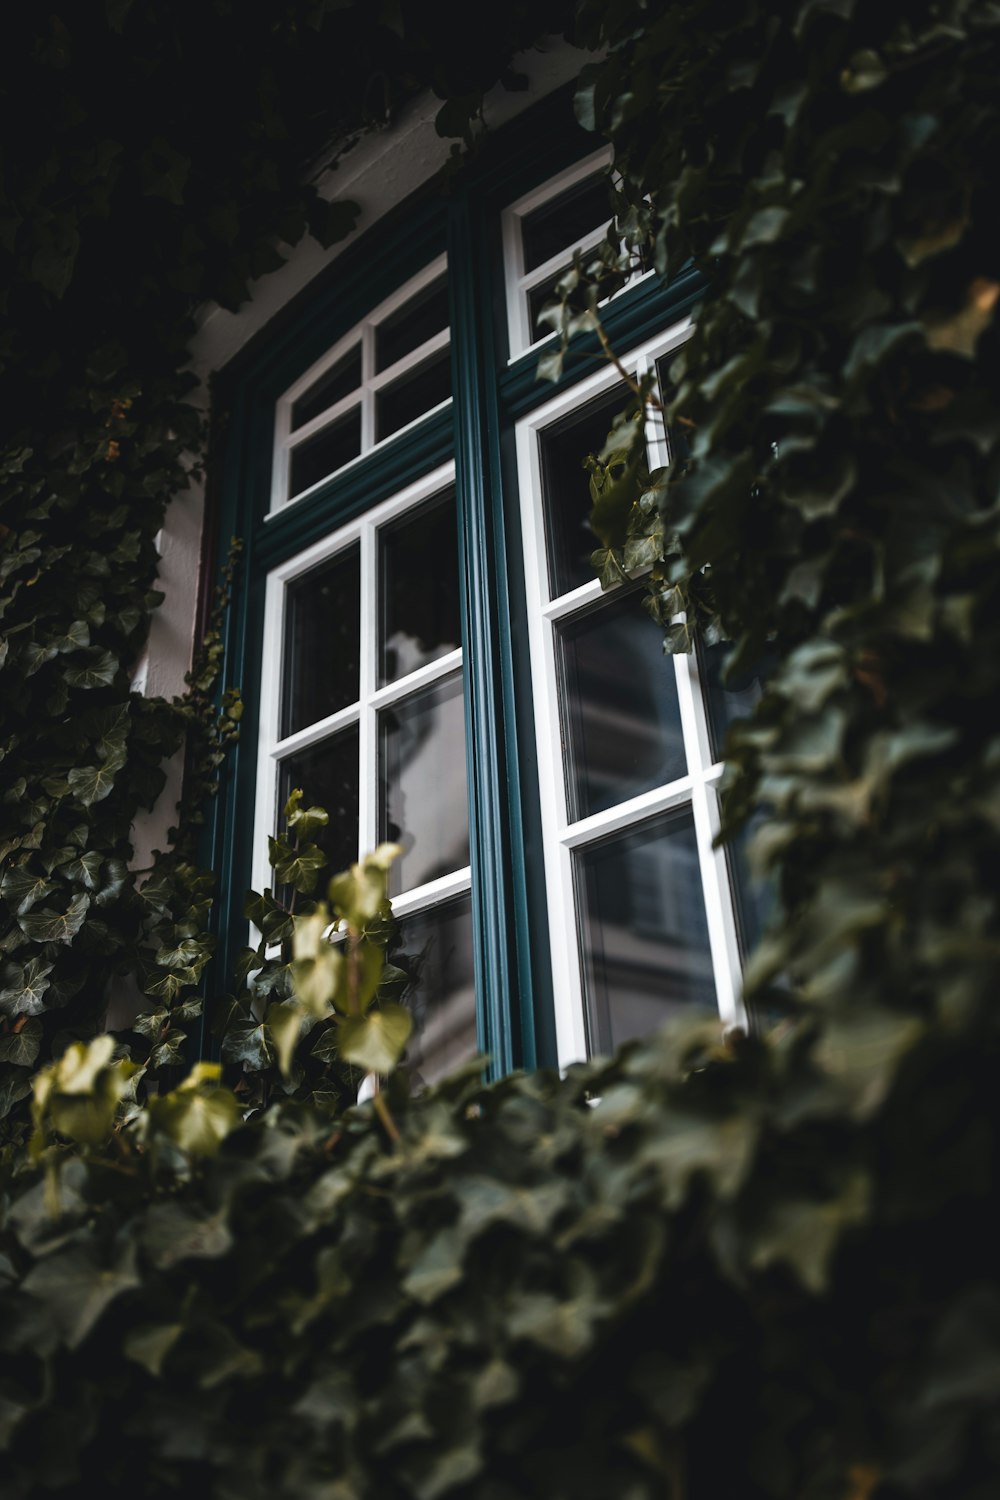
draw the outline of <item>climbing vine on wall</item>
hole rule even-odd
[[[778,1025],[728,1042],[697,1024],[559,1077],[511,1078],[485,1091],[471,1073],[412,1103],[398,1074],[388,1088],[395,1136],[363,1109],[314,1108],[296,1091],[250,1120],[202,1068],[146,1108],[130,1092],[136,1066],[109,1039],[65,1046],[98,1025],[109,971],[139,966],[148,914],[126,866],[133,810],[153,795],[185,711],[129,697],[127,672],[144,636],[160,515],[202,433],[181,369],[191,304],[272,261],[310,215],[343,228],[298,187],[326,7],[285,7],[259,31],[227,9],[112,5],[89,33],[45,13],[11,21],[33,108],[52,115],[60,145],[32,131],[8,175],[1,241],[14,271],[4,395],[12,439],[4,455],[4,882],[3,1097],[18,1136],[36,1067],[58,1052],[33,1094],[36,1164],[9,1152],[2,1236],[0,1426],[14,1495],[196,1492],[510,1500],[517,1496],[785,1500],[989,1500],[1000,1464],[1000,1296],[995,1218],[1000,751],[997,742],[1000,425],[994,196],[1000,13],[988,0],[804,0],[786,5],[580,0],[576,36],[605,52],[581,80],[578,118],[614,142],[620,215],[605,255],[577,266],[566,315],[592,328],[624,242],[668,277],[693,259],[710,282],[690,340],[674,362],[669,417],[688,434],[689,461],[599,512],[607,579],[649,562],[663,626],[674,626],[678,601],[732,642],[736,667],[770,663],[757,711],[729,733],[726,820],[732,838],[754,822],[753,854],[776,888],[775,920],[748,966],[747,988]],[[440,62],[463,38],[442,26],[417,46],[404,3],[378,38],[392,78],[437,82],[459,134],[489,78]],[[210,171],[175,85],[199,49],[233,48],[235,123]],[[161,918],[177,930],[149,954],[183,1009],[209,890],[192,866]],[[295,1040],[277,986],[300,983],[263,949],[246,968],[266,978],[274,1057]],[[149,127],[127,150],[111,127],[126,87],[150,97]],[[84,56],[104,90],[100,130],[79,130]],[[345,55],[368,34],[351,7],[330,6]],[[170,37],[169,100],[153,87]],[[276,853],[287,870],[301,854],[289,839]]]

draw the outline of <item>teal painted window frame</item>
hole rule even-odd
[[[225,630],[226,682],[241,684],[247,702],[239,741],[227,761],[206,830],[205,857],[218,872],[217,913],[219,944],[210,991],[225,991],[245,929],[242,908],[253,862],[251,810],[254,806],[265,579],[270,570],[414,479],[454,457],[458,516],[471,859],[471,896],[480,1047],[489,1055],[491,1075],[557,1064],[530,682],[527,649],[519,506],[513,467],[513,428],[520,417],[587,374],[600,351],[596,339],[582,339],[558,386],[536,380],[537,349],[507,364],[500,213],[509,203],[594,149],[594,140],[572,125],[565,95],[532,110],[497,135],[444,195],[432,188],[415,196],[367,233],[267,326],[216,379],[207,528],[220,556],[229,537],[242,537],[244,550]],[[453,403],[351,465],[281,512],[269,516],[275,403],[296,379],[368,312],[445,250],[449,258]],[[605,327],[617,348],[637,343],[690,310],[702,292],[702,278],[688,271],[666,288],[650,278],[617,297],[606,310]]]

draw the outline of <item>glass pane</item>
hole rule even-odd
[[[397,679],[459,647],[461,640],[459,601],[457,529],[453,491],[380,532],[380,581],[382,609],[379,668],[380,686]]]
[[[375,332],[376,371],[383,371],[449,326],[447,277],[442,276],[409,301],[400,309],[377,325]]]
[[[766,822],[768,814],[765,810],[758,810],[739,834],[725,844],[730,883],[737,920],[737,927],[741,954],[745,959],[755,947],[774,910],[777,894],[774,878],[769,875],[763,879],[756,878],[750,870],[749,845],[758,829]]]
[[[568,263],[528,292],[530,337],[532,342],[550,335],[553,331],[551,324],[538,325],[538,316],[546,303],[554,298],[556,284],[569,267]],[[585,290],[581,287],[571,293],[566,302],[571,311],[579,313],[586,311],[587,301]]]
[[[411,695],[379,715],[380,775],[380,837],[401,843],[405,852],[390,868],[390,894],[397,894],[469,864],[468,812],[466,791],[464,718],[462,678],[456,675]]]
[[[281,826],[281,813],[292,789],[302,788],[305,806],[320,805],[326,809],[330,820],[326,828],[319,830],[313,840],[327,854],[330,864],[321,876],[321,891],[330,877],[358,859],[359,787],[359,732],[356,724],[337,734],[286,758],[280,763],[278,816],[275,825]]]
[[[587,521],[591,506],[588,474],[584,466],[586,455],[600,453],[608,436],[615,416],[629,405],[630,394],[625,386],[620,387],[540,434],[542,481],[551,594],[554,598],[597,578],[589,558],[599,544]]]
[[[359,700],[360,573],[358,548],[356,544],[288,585],[286,595],[281,732],[283,738]]]
[[[670,466],[686,467],[690,454],[690,449],[687,430],[682,423],[676,421],[668,427],[667,434]],[[670,379],[669,371],[672,363],[677,356],[677,350],[659,359],[656,367],[662,400],[666,406],[673,400],[676,393],[676,387]]]
[[[291,449],[289,496],[297,495],[331,474],[360,454],[360,405],[312,437]]]
[[[761,695],[763,680],[766,674],[766,665],[758,665],[727,677],[725,671],[726,662],[734,647],[727,641],[706,648],[699,641],[698,650],[699,667],[704,685],[713,757],[717,760],[721,758],[726,732],[732,722],[750,716]]]
[[[450,351],[446,349],[432,359],[380,391],[376,394],[376,440],[382,440],[451,396],[451,374]]]
[[[291,414],[291,427],[293,431],[306,423],[359,387],[361,383],[361,355],[360,346],[355,346],[312,384],[293,404]]]
[[[627,1039],[646,1034],[671,1016],[697,1009],[717,1009],[693,820],[689,809],[667,815],[576,853],[576,872],[588,1040],[592,1051],[606,1053]]]
[[[529,272],[563,250],[573,250],[590,233],[607,225],[612,217],[608,177],[603,173],[587,178],[527,215],[521,220],[522,240],[525,272]]]
[[[389,961],[409,974],[411,978],[400,999],[413,1015],[414,1030],[404,1058],[417,1083],[433,1083],[476,1053],[477,1041],[470,896],[466,895],[435,908],[400,920],[398,946],[393,945]]]
[[[662,650],[662,632],[643,611],[639,593],[630,590],[558,627],[558,653],[561,669],[561,702],[569,814],[574,820],[609,808],[629,798],[685,775],[687,771],[673,661]]]

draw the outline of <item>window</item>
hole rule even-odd
[[[245,585],[234,602],[232,632],[252,691],[218,826],[232,911],[249,881],[267,884],[266,841],[293,786],[331,812],[324,845],[334,870],[388,837],[404,845],[391,879],[401,962],[416,1026],[409,1059],[429,1081],[479,1048],[492,1056],[494,1070],[575,1060],[645,1031],[672,1013],[700,1009],[739,1019],[740,908],[734,864],[711,846],[719,821],[719,740],[740,696],[723,687],[715,658],[668,658],[641,607],[641,579],[604,594],[592,572],[585,453],[599,449],[627,396],[593,340],[556,389],[536,381],[531,318],[579,246],[599,240],[609,210],[603,156],[557,161],[569,148],[524,126],[519,144],[439,198],[407,204],[397,223],[342,254],[331,277],[232,375],[223,530],[248,536]],[[667,288],[641,278],[605,305],[605,328],[629,370],[664,369],[687,332],[698,285],[689,277]],[[670,459],[670,435],[650,420],[645,434],[651,465]]]
[[[591,501],[581,455],[600,451],[615,414],[628,405],[629,392],[615,371],[607,367],[539,407],[517,426],[518,474],[526,565],[526,588],[559,1054],[564,1062],[643,1034],[673,1014],[693,1009],[716,1011],[729,1022],[740,1021],[738,932],[726,855],[712,846],[719,827],[718,783],[722,772],[710,713],[727,714],[731,697],[716,676],[709,694],[696,655],[667,656],[641,605],[641,587],[623,586],[603,594],[588,559],[597,542],[586,523]],[[660,365],[688,332],[684,324],[624,360],[627,371],[638,376]],[[650,469],[670,464],[670,439],[658,418],[649,417],[644,432]]]
[[[383,303],[302,375],[277,403],[272,511],[313,490],[321,481],[451,399],[447,277],[444,257],[440,257]]]

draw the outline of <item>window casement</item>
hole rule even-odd
[[[507,318],[510,358],[520,357],[549,335],[549,330],[538,329],[537,314],[553,296],[556,284],[571,265],[574,250],[590,251],[602,241],[610,219],[607,169],[610,163],[610,150],[606,148],[588,157],[518,199],[504,210],[501,217],[507,284]]]
[[[531,318],[579,247],[602,237],[607,215],[606,155],[591,155],[566,168],[553,148],[543,184],[530,130],[522,153],[452,189],[447,202],[407,208],[396,233],[347,251],[327,289],[233,378],[229,508],[219,519],[226,532],[248,533],[246,581],[233,607],[232,641],[243,644],[248,709],[217,825],[225,902],[234,917],[247,885],[268,886],[267,840],[293,787],[331,814],[320,840],[334,872],[387,838],[403,845],[390,888],[400,936],[389,958],[409,970],[416,1027],[408,1061],[429,1081],[478,1049],[492,1056],[494,1074],[514,1066],[567,1065],[694,1007],[740,1022],[737,865],[712,845],[719,826],[720,738],[739,696],[722,688],[716,656],[668,658],[641,604],[641,579],[603,593],[591,569],[585,453],[598,451],[629,394],[594,344],[554,389],[536,381]],[[689,278],[664,289],[644,277],[606,303],[605,326],[628,371],[660,375],[687,333],[699,286]],[[650,417],[645,434],[651,468],[669,462],[670,436]]]
[[[586,521],[590,503],[582,455],[599,452],[616,414],[629,405],[630,391],[609,366],[536,408],[516,429],[528,620],[559,1062],[603,1051],[648,1031],[671,1015],[697,1008],[717,1012],[727,1024],[746,1024],[740,997],[740,944],[728,856],[713,845],[720,827],[718,729],[735,704],[716,677],[708,684],[698,654],[665,655],[657,632],[643,612],[641,582],[602,591],[589,560],[596,541]],[[637,379],[652,371],[662,382],[670,356],[691,331],[687,320],[623,359],[623,368]],[[670,466],[670,439],[658,414],[647,413],[644,433],[649,469]]]
[[[377,307],[296,381],[276,404],[271,512],[310,493],[330,476],[445,405],[451,399],[447,272],[445,256],[440,256]]]
[[[271,879],[263,849],[293,788],[327,809],[331,821],[316,837],[332,872],[345,867],[385,840],[398,841],[404,851],[390,869],[389,890],[398,927],[393,956],[416,976],[407,997],[419,1020],[410,1060],[429,1081],[477,1050],[469,907],[469,826],[465,779],[463,673],[453,464],[433,471],[271,571],[267,577],[257,771],[257,888]]]

